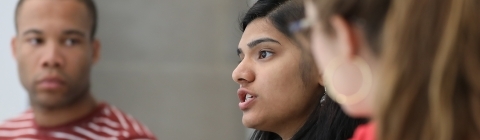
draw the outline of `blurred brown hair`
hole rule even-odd
[[[370,46],[371,51],[378,55],[380,53],[381,49],[379,42],[379,38],[385,17],[389,6],[390,0],[311,0],[315,3],[319,13],[318,12],[319,17],[318,18],[324,27],[325,31],[330,34],[335,34],[330,24],[330,18],[334,15],[340,15],[351,24],[354,24],[363,28],[366,38]]]
[[[428,139],[442,140],[461,139],[480,139],[480,15],[480,2],[475,0],[344,0],[313,0],[319,10],[320,19],[328,33],[334,33],[328,23],[331,15],[340,15],[352,24],[361,24],[372,51],[379,54],[385,71],[381,77],[380,88],[377,97],[378,103],[375,117],[378,121],[378,139],[383,140]]]
[[[384,50],[382,60],[385,67],[385,71],[378,99],[379,138],[388,140],[421,139],[449,140],[454,139],[480,139],[480,15],[480,4],[478,0],[393,0],[385,23],[383,44]]]

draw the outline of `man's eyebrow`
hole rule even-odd
[[[43,32],[37,29],[30,29],[28,30],[24,32],[23,31],[23,35],[32,34],[43,34]]]
[[[258,45],[259,44],[266,42],[271,42],[276,43],[281,45],[282,44],[278,41],[271,38],[259,38],[261,39],[257,39],[247,44],[247,47],[248,45],[250,49],[251,49]]]
[[[83,37],[87,36],[85,35],[86,34],[82,32],[77,30],[69,29],[71,30],[66,30],[62,33],[65,35],[77,35]]]

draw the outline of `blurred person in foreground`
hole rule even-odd
[[[375,112],[374,105],[375,94],[373,94],[374,90],[377,85],[381,68],[379,57],[381,51],[377,42],[388,7],[389,1],[380,1],[376,3],[365,2],[360,0],[304,0],[306,18],[298,20],[284,17],[285,24],[280,27],[290,31],[290,36],[311,52],[315,59],[316,64],[324,79],[327,90],[327,94],[334,100],[340,104],[342,109],[350,116],[354,118],[369,118],[369,124],[360,125],[354,133],[353,140],[369,140],[374,139],[374,132],[375,121],[373,117]],[[367,6],[371,9],[366,9],[360,6]],[[364,133],[365,131],[373,133]]]
[[[0,140],[34,139],[43,140],[83,140],[88,139],[93,140],[156,139],[146,127],[129,115],[106,103],[96,101],[90,90],[90,78],[91,68],[100,58],[100,42],[94,37],[97,25],[97,12],[93,0],[20,0],[17,5],[15,18],[17,35],[11,40],[12,51],[17,63],[21,83],[28,93],[30,102],[31,108],[19,116],[8,120],[0,125]]]
[[[241,21],[240,25],[243,32],[237,51],[241,61],[233,72],[232,77],[240,86],[238,93],[240,101],[239,106],[243,113],[242,122],[246,127],[256,129],[251,140],[315,140],[319,139],[332,140],[345,140],[351,137],[356,126],[366,121],[365,120],[349,118],[341,109],[339,105],[333,101],[325,94],[321,76],[318,73],[311,54],[287,37],[288,30],[279,30],[280,19],[286,16],[300,19],[304,17],[304,9],[302,3],[285,0],[258,0],[249,10]]]
[[[373,123],[360,127],[356,132],[354,140],[368,139],[393,140],[411,140],[415,139],[454,140],[480,139],[480,62],[480,18],[480,1],[474,0],[446,0],[442,1],[414,0],[305,0],[307,18],[289,27],[299,41],[310,44],[314,56],[320,70],[325,73],[327,87],[333,87],[328,93],[341,103],[343,109],[352,117],[370,117]],[[361,80],[352,80],[353,76]],[[371,85],[372,89],[368,88],[364,85]]]

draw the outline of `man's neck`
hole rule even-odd
[[[37,125],[41,127],[53,127],[63,125],[73,121],[81,118],[87,115],[93,111],[96,108],[97,104],[93,97],[89,93],[84,98],[79,100],[78,102],[71,105],[59,108],[50,109],[46,109],[41,107],[35,106],[32,107],[35,118],[36,119],[34,119]]]

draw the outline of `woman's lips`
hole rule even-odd
[[[239,88],[237,92],[240,101],[239,106],[239,108],[243,111],[247,110],[248,109],[252,106],[254,102],[257,97],[257,95],[256,95],[248,90],[249,89],[243,88]]]

